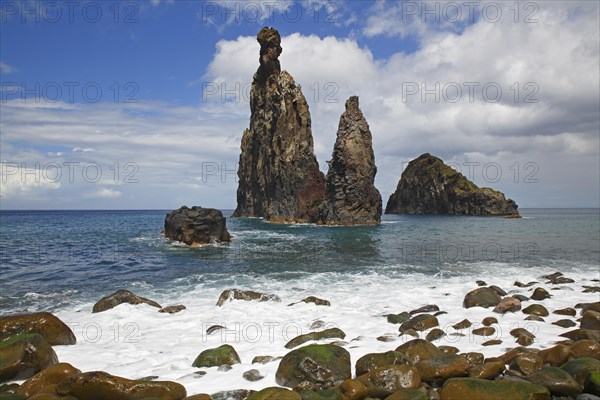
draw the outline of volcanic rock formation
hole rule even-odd
[[[402,175],[395,192],[390,196],[385,210],[385,214],[439,214],[519,217],[518,206],[513,200],[505,198],[504,194],[489,188],[479,188],[460,173],[451,168],[438,158],[426,153],[409,163]]]
[[[374,185],[374,181],[377,170],[374,159],[374,153],[372,147],[372,138],[369,126],[359,107],[359,100],[357,96],[352,96],[346,102],[345,106],[346,110],[341,116],[337,133],[337,137],[327,175],[325,200],[321,208],[319,223],[330,225],[344,225],[379,224],[382,212],[382,204],[381,195]]]
[[[164,224],[164,231],[165,237],[182,242],[193,246],[216,242],[229,242],[231,237],[226,227],[226,220],[221,211],[210,208],[203,208],[199,206],[195,206],[190,209],[186,206],[183,206],[178,209],[173,211],[166,216]]]
[[[242,139],[238,173],[237,207],[232,216],[245,217],[262,217],[275,222],[313,222],[317,220],[319,207],[323,200],[325,189],[325,179],[314,154],[310,115],[308,105],[299,87],[289,73],[281,70],[278,58],[282,51],[280,44],[281,38],[276,29],[265,27],[258,34],[257,38],[260,45],[259,67],[254,76],[250,96],[251,119],[249,128],[245,130]]]

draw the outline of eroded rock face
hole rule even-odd
[[[104,297],[94,304],[92,312],[93,313],[103,312],[113,308],[123,303],[133,304],[131,305],[146,304],[158,308],[162,308],[159,304],[152,300],[137,295],[127,290],[121,289],[112,294]]]
[[[325,186],[325,179],[314,154],[310,112],[305,98],[290,74],[281,70],[278,58],[282,51],[280,34],[275,29],[265,27],[259,33],[257,39],[260,44],[260,65],[254,77],[250,95],[251,118],[249,128],[243,133],[238,173],[237,207],[233,215],[239,217],[263,217],[274,222],[313,222],[317,220],[319,206],[324,198]]]
[[[216,242],[229,242],[231,237],[226,227],[226,219],[219,210],[197,206],[190,208],[183,206],[178,209],[173,211],[166,216],[164,224],[164,231],[165,237],[185,243],[194,246]]]
[[[368,124],[359,107],[359,100],[357,96],[352,96],[346,101],[345,110],[340,119],[337,133],[337,137],[327,175],[325,198],[321,211],[319,222],[328,225],[345,225],[378,224],[381,218],[382,206],[381,195],[374,185],[375,176],[377,171],[372,144],[372,136]]]
[[[479,188],[460,173],[451,168],[438,158],[426,153],[409,163],[402,175],[395,192],[390,196],[385,210],[385,214],[439,214],[462,215],[495,216],[518,216],[518,206],[513,200],[505,198],[504,194],[489,188]]]

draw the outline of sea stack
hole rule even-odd
[[[313,222],[317,220],[320,205],[324,199],[325,179],[314,154],[309,107],[299,87],[289,73],[282,71],[278,58],[282,51],[280,35],[276,29],[265,27],[258,34],[257,39],[260,45],[259,68],[254,75],[250,96],[251,115],[249,128],[245,130],[242,139],[238,173],[239,181],[237,192],[237,207],[232,216],[238,217],[261,217],[274,222]]]
[[[385,210],[385,214],[435,214],[519,217],[518,206],[513,200],[505,198],[504,194],[489,188],[479,188],[460,173],[450,167],[438,158],[426,153],[409,163],[402,175],[395,192],[390,196]]]
[[[377,171],[372,144],[372,136],[367,122],[359,107],[359,100],[357,96],[352,96],[345,102],[345,111],[340,118],[336,140],[326,179],[326,185],[325,200],[321,208],[319,223],[329,225],[353,225],[376,224],[380,223],[382,208],[381,195],[374,185],[375,176]]]

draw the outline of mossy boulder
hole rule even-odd
[[[26,333],[36,333],[42,336],[51,345],[72,345],[76,343],[76,339],[71,329],[62,321],[59,318],[48,312],[37,312],[37,313],[14,315],[0,318],[0,341],[15,335]]]
[[[583,357],[594,358],[600,360],[600,343],[594,340],[584,339],[585,340],[580,340],[570,345],[572,351],[575,358],[585,358]]]
[[[537,304],[532,304],[522,310],[523,314],[534,315],[544,317],[548,316],[549,314],[548,310],[543,305]]]
[[[49,343],[40,335],[35,333],[33,334],[21,334],[13,336],[0,342],[0,383],[12,379],[16,380],[29,378],[36,373],[59,362],[56,354]]]
[[[481,287],[470,292],[466,294],[463,303],[463,308],[480,307],[487,308],[496,306],[500,303],[502,299],[500,295],[495,291],[489,288],[485,287]]]
[[[321,391],[307,390],[301,390],[300,393],[302,400],[345,400],[340,390],[336,388],[332,389],[324,390]]]
[[[279,385],[293,388],[301,384],[311,384],[315,389],[322,390],[327,389],[347,379],[351,379],[351,370],[350,355],[348,351],[341,347],[327,344],[323,345],[313,344],[293,350],[284,356],[280,363],[276,373],[276,381]]]
[[[580,327],[583,329],[596,330],[600,330],[600,312],[589,310],[583,314]]]
[[[286,348],[291,349],[299,346],[309,341],[314,341],[331,338],[337,338],[344,339],[346,335],[341,329],[337,328],[331,328],[321,331],[313,332],[306,334],[300,335],[289,341],[285,346]]]
[[[269,387],[252,394],[246,400],[302,400],[301,395],[297,392],[288,389],[277,387]]]
[[[560,368],[569,373],[579,384],[583,386],[587,377],[589,373],[600,370],[600,361],[596,359],[592,358],[580,358],[569,361]]]
[[[407,312],[401,312],[403,313],[395,314],[390,314],[386,316],[389,323],[396,324],[400,324],[405,322],[411,318],[411,314]]]
[[[235,350],[231,345],[226,344],[216,348],[204,350],[198,355],[192,365],[195,367],[211,367],[225,365],[231,365],[240,363],[240,359],[239,356]]]
[[[582,386],[576,381],[573,378],[568,372],[556,367],[545,367],[527,376],[526,379],[535,384],[548,388],[552,395],[559,396],[570,396],[575,397],[582,392]]]
[[[550,393],[547,388],[530,383],[504,380],[488,380],[468,378],[455,378],[447,380],[441,389],[441,400],[509,400],[550,400]]]
[[[123,400],[180,400],[186,398],[186,389],[181,385],[177,383],[168,381],[145,381],[133,380],[111,375],[105,372],[88,372],[71,375],[65,378],[56,386],[56,394],[64,396],[73,396],[80,400],[95,400],[100,399]]]

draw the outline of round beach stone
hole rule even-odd
[[[358,359],[355,365],[355,370],[356,376],[359,376],[369,372],[374,369],[380,367],[394,365],[406,364],[407,360],[403,354],[395,351],[390,351],[383,353],[370,353],[363,356]]]
[[[402,323],[399,329],[400,332],[404,332],[411,329],[417,331],[424,331],[431,328],[438,326],[439,324],[438,320],[435,316],[427,314],[420,314],[413,317],[409,320]]]
[[[239,356],[235,350],[231,345],[226,344],[216,348],[204,350],[198,355],[192,365],[195,367],[211,367],[225,365],[231,365],[240,363],[240,359]]]
[[[539,304],[533,304],[529,306],[522,310],[523,313],[533,315],[544,317],[548,316],[549,314],[548,310],[543,306]]]
[[[441,393],[441,400],[533,400],[550,400],[550,393],[545,387],[526,382],[519,382],[504,380],[490,380],[467,378],[453,378],[444,383]]]
[[[16,380],[29,378],[38,372],[50,366],[58,363],[58,359],[56,354],[48,342],[40,335],[36,333],[32,334],[28,333],[13,336],[0,342],[0,383],[12,379]]]
[[[351,372],[350,355],[347,350],[341,347],[327,344],[323,345],[313,344],[293,350],[285,355],[280,362],[279,366],[276,373],[276,381],[279,385],[293,388],[306,382],[313,384],[314,388],[319,390],[323,390],[338,384],[347,379],[351,379]]]
[[[529,297],[533,300],[540,301],[551,297],[549,293],[543,288],[539,287],[534,290],[534,291],[531,297]]]
[[[59,363],[48,367],[30,378],[18,387],[15,391],[15,393],[26,398],[32,397],[34,395],[42,392],[44,388],[50,385],[56,385],[61,382],[64,378],[77,373],[82,372],[68,363]]]
[[[420,361],[443,356],[443,353],[434,345],[430,342],[423,339],[414,339],[398,347],[395,351],[401,354],[408,364],[415,365]]]
[[[76,343],[76,339],[71,329],[62,321],[59,318],[48,312],[36,312],[36,313],[7,316],[0,318],[0,340],[4,340],[15,335],[27,333],[36,333],[40,335],[51,345],[72,345]]]
[[[532,373],[526,377],[527,380],[538,385],[548,388],[552,395],[559,396],[569,396],[574,397],[582,392],[582,386],[572,378],[570,374],[559,368],[555,367],[545,367]]]
[[[463,308],[480,307],[488,308],[491,307],[495,307],[502,299],[499,294],[495,291],[486,287],[482,287],[467,293],[463,301]]]
[[[469,364],[466,359],[457,355],[451,355],[420,361],[416,366],[421,375],[421,379],[427,383],[440,382],[450,378],[457,377],[466,376],[469,368]]]
[[[480,365],[472,366],[474,367],[469,368],[468,373],[469,377],[473,378],[482,379],[493,379],[501,374],[505,370],[505,366],[503,362],[499,361],[495,361],[491,362],[486,362]]]
[[[508,312],[515,312],[521,310],[521,301],[513,297],[504,297],[493,310],[493,312],[504,314]]]
[[[580,340],[570,345],[570,347],[573,352],[575,358],[584,358],[582,357],[594,358],[600,360],[600,343],[593,340]]]
[[[587,377],[589,373],[595,371],[600,370],[600,361],[596,359],[592,358],[580,358],[569,361],[560,368],[570,374],[579,384],[583,386]]]
[[[418,369],[412,366],[406,365],[393,365],[374,369],[366,374],[362,375],[356,378],[367,388],[367,396],[383,398],[390,395],[396,391],[402,389],[418,388],[421,383],[421,379]]]

